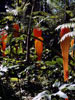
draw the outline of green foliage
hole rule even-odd
[[[57,93],[60,86],[63,85],[64,85],[63,74],[63,69],[62,64],[63,66],[63,59],[58,55],[62,55],[61,54],[58,42],[59,40],[59,35],[57,31],[55,31],[56,26],[65,22],[64,18],[64,14],[66,14],[66,13],[71,17],[75,16],[73,10],[69,9],[70,10],[64,9],[63,8],[64,4],[60,1],[62,0],[50,0],[50,9],[51,13],[40,11],[33,11],[32,13],[30,29],[30,40],[29,44],[30,48],[30,52],[29,57],[30,55],[30,61],[28,62],[26,61],[27,47],[27,39],[28,35],[27,34],[29,29],[30,17],[29,6],[30,8],[31,4],[32,3],[28,2],[25,3],[21,1],[23,0],[19,0],[19,5],[20,3],[19,7],[16,0],[12,5],[14,8],[18,13],[18,15],[14,15],[13,13],[9,12],[10,13],[5,13],[2,15],[2,19],[0,21],[1,25],[0,26],[1,29],[5,27],[7,24],[8,22],[9,29],[7,30],[8,34],[8,38],[7,47],[5,51],[6,55],[5,57],[2,57],[2,50],[0,53],[1,54],[0,58],[0,62],[3,66],[2,69],[3,69],[0,73],[1,80],[2,80],[5,82],[7,80],[11,86],[13,89],[14,87],[14,91],[17,91],[21,89],[27,89],[25,92],[29,91],[27,92],[35,95],[32,96],[34,96],[40,92],[47,90],[49,91],[47,95],[47,96],[51,96],[51,94]],[[44,46],[42,57],[42,61],[37,61],[37,57],[34,46],[34,42],[33,29],[38,23],[43,32],[43,35],[42,35],[44,39],[43,48]],[[69,62],[70,63],[69,68],[69,83],[72,83],[74,82],[75,75],[74,70],[75,63],[73,60],[75,60],[75,56],[72,61],[71,59]],[[71,90],[75,90],[75,87],[74,87],[70,84],[61,90],[63,91],[63,92],[69,95],[69,97],[73,98],[74,97],[73,93],[74,94]],[[19,23],[20,27],[19,32],[20,36],[18,37],[14,37],[13,34],[14,31],[12,26],[14,22],[17,23]],[[58,96],[53,96],[52,94],[52,100],[56,100],[57,97],[59,99],[57,100],[61,100],[63,99]],[[74,24],[70,24],[69,23],[65,24],[62,24],[73,28]],[[5,72],[3,68],[7,68],[7,71]],[[16,45],[18,48],[17,52],[16,50]],[[18,90],[17,88],[17,83],[19,88]],[[32,89],[32,86],[34,86],[36,87]],[[53,12],[54,9],[57,12]],[[37,90],[37,86],[39,88]],[[75,19],[71,20],[74,21],[74,20]],[[68,7],[67,5],[66,8]],[[4,81],[3,79],[4,76]],[[19,97],[21,98],[20,95]],[[57,41],[56,39],[57,37]],[[38,86],[36,85],[40,85]],[[23,95],[22,93],[21,95]],[[72,97],[71,95],[72,93]],[[46,100],[46,97],[45,98]]]

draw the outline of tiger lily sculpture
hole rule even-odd
[[[0,43],[2,44],[2,48],[1,46],[0,50],[1,48],[3,53],[1,54],[5,57],[6,56],[5,52],[7,41],[7,32],[5,30],[1,30],[3,31],[0,33],[1,38],[0,36]]]
[[[14,30],[13,35],[14,37],[18,37],[19,35],[19,24],[15,23],[14,22],[13,27]]]
[[[13,25],[14,32],[13,33],[13,37],[19,37],[19,24],[15,23]],[[17,54],[18,47],[16,44],[15,48],[16,46],[16,52]]]
[[[34,40],[34,44],[35,44],[36,55],[37,54],[38,58],[37,58],[37,61],[40,61],[42,57],[42,52],[43,52],[43,42],[42,43],[43,39],[41,35],[42,35],[42,30],[40,28],[37,27],[37,28],[35,28],[33,29],[33,33],[35,37],[37,37],[38,39],[36,39]],[[38,39],[40,39],[39,41]],[[40,41],[41,40],[41,41]]]
[[[64,76],[64,81],[68,81],[68,61],[69,53],[70,43],[71,37],[67,36],[69,37],[64,38],[66,39],[61,42],[60,43],[61,50],[62,52],[63,62]],[[70,32],[70,29],[68,28],[61,28],[60,34],[60,38],[64,37],[62,36],[64,35],[69,32]]]

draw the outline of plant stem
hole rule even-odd
[[[34,5],[32,5],[32,9],[31,9],[30,21],[29,21],[29,25],[28,25],[28,33],[27,33],[27,55],[26,55],[26,61],[29,62],[30,59],[29,59],[29,55],[30,55],[30,35],[31,35],[31,30],[30,29],[31,29],[31,19],[32,19],[32,12],[33,12]],[[33,3],[34,4],[34,3]]]

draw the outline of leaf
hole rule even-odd
[[[5,54],[10,54],[10,50],[11,49],[7,48],[6,47]]]
[[[12,16],[8,16],[4,18],[7,19],[10,21],[12,21],[14,17]]]
[[[58,16],[51,16],[49,17],[53,19],[58,18]]]
[[[35,15],[39,15],[44,16],[51,15],[49,13],[41,11],[36,11],[31,14]]]
[[[56,58],[56,62],[60,65],[63,64],[63,59],[61,58]]]
[[[17,52],[19,53],[17,54],[22,54],[23,53],[22,44],[20,42],[20,47],[19,47]]]
[[[69,90],[75,90],[75,84],[73,84],[67,87]]]
[[[15,77],[14,77],[9,79],[12,80],[10,81],[17,82],[19,79]]]
[[[72,18],[73,16],[73,12],[69,10],[67,10],[66,13],[70,15]]]
[[[60,86],[60,82],[56,82],[51,86],[55,87],[59,87]]]
[[[1,71],[0,74],[0,76],[3,76],[4,75]]]
[[[70,21],[75,21],[75,18],[71,18]]]
[[[67,87],[69,84],[64,84],[60,86],[59,89],[60,90],[61,90]]]
[[[56,92],[58,93],[53,94],[54,96],[58,95],[60,97],[64,98],[64,99],[69,97],[64,93],[61,91]]]
[[[42,31],[44,31],[48,30],[48,28],[42,27],[41,26]]]
[[[42,66],[41,69],[46,69],[46,66]]]
[[[40,100],[44,97],[46,97],[47,100],[51,100],[51,94],[50,96],[48,91],[44,91],[40,93],[38,95],[32,99],[33,100]]]
[[[52,60],[53,61],[45,61],[45,64],[48,66],[57,64],[56,63],[56,61]]]
[[[3,65],[0,66],[0,71],[5,72],[9,71],[7,70],[9,69],[5,66],[4,68]]]
[[[20,65],[12,65],[14,66],[9,66],[9,69],[12,69],[18,67]]]

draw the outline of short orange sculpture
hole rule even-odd
[[[13,25],[14,32],[13,33],[14,37],[18,37],[19,35],[19,24],[15,23]]]
[[[5,52],[7,41],[7,34],[5,30],[2,30],[1,34],[0,35],[1,36],[0,41],[2,45],[2,47],[0,49],[2,49],[3,53],[1,54],[4,56],[6,56]]]
[[[14,38],[15,37],[19,37],[20,33],[19,35],[19,24],[15,23],[13,25],[14,32],[13,33]],[[18,47],[16,44],[15,48],[16,46],[16,52],[17,54]]]
[[[40,28],[35,28],[33,29],[33,33],[35,37],[37,37],[38,39],[35,39],[34,43],[35,42],[35,50],[36,50],[36,53],[38,57],[37,60],[40,61],[42,57],[42,52],[43,52],[43,42],[42,42],[43,41],[43,38],[41,36],[42,35],[42,30]],[[40,40],[37,40],[40,39]],[[41,41],[40,41],[41,40]]]

